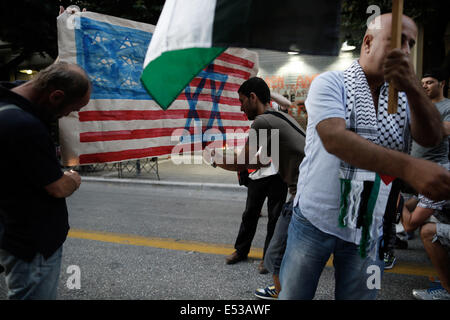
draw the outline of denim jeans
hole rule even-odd
[[[294,208],[294,212],[289,226],[287,244],[280,271],[281,291],[279,298],[287,300],[310,300],[314,298],[320,276],[329,258],[333,253],[333,262],[335,273],[335,300],[349,300],[375,300],[378,293],[384,266],[383,261],[378,259],[374,261],[369,258],[362,259],[359,255],[357,245],[321,231],[315,227],[303,216],[298,208]],[[378,281],[373,283],[372,280]]]
[[[271,240],[264,258],[264,267],[275,275],[279,276],[281,264],[286,249],[287,235],[289,226],[292,215],[293,205],[292,201],[286,203],[282,210],[277,222],[273,236]]]
[[[8,299],[21,300],[56,300],[62,257],[62,245],[53,255],[46,259],[38,252],[33,260],[29,262],[24,261],[4,250],[0,248],[0,263],[5,269],[5,278],[8,289]]]

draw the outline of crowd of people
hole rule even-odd
[[[298,171],[292,167],[298,177],[298,183],[295,194],[278,213],[279,218],[274,232],[267,233],[263,262],[273,272],[274,284],[254,291],[256,296],[265,299],[313,299],[324,266],[332,254],[335,271],[335,299],[375,299],[379,290],[367,286],[370,268],[393,268],[392,260],[396,237],[396,223],[401,225],[408,233],[423,225],[420,234],[427,252],[439,276],[440,284],[425,290],[414,290],[413,295],[419,299],[449,299],[448,203],[450,199],[448,161],[448,129],[449,113],[448,100],[442,95],[446,80],[440,71],[433,70],[425,73],[421,84],[416,77],[409,55],[416,41],[417,27],[411,18],[404,16],[402,20],[402,45],[400,49],[390,49],[391,13],[380,16],[382,28],[368,29],[364,37],[359,58],[347,70],[340,72],[324,72],[312,82],[305,105],[309,116],[305,139],[297,136],[295,145],[300,148],[293,152],[280,152],[279,161],[289,163],[289,157],[302,161]],[[268,102],[269,89],[262,80],[249,79],[254,89],[239,91],[242,109],[254,123],[252,129],[280,129],[280,147],[289,148],[282,137],[287,123],[277,119]],[[388,114],[388,99],[389,81],[400,91],[397,114]],[[405,206],[403,196],[408,188],[418,194],[419,202],[411,214],[409,201]],[[236,262],[246,258],[236,245],[236,251],[226,260]],[[218,165],[227,170],[239,170],[251,168],[244,165],[237,166]],[[253,158],[245,147],[245,159]],[[261,163],[251,169],[265,168]],[[430,217],[437,217],[439,222],[431,221]],[[410,151],[411,137],[414,142]],[[280,175],[286,172],[279,168]],[[247,217],[244,211],[243,224]]]
[[[249,138],[241,154],[236,154],[233,162],[228,162],[213,150],[205,149],[214,167],[240,172],[253,170],[248,179],[247,200],[235,246],[236,251],[225,259],[228,265],[247,259],[262,207],[267,197],[269,215],[263,258],[258,268],[261,273],[272,272],[273,283],[254,292],[261,299],[314,299],[321,272],[332,254],[335,273],[335,299],[375,299],[380,289],[367,286],[370,268],[385,269],[396,235],[395,224],[401,224],[407,233],[418,229],[425,249],[439,277],[439,282],[433,288],[413,290],[413,296],[419,299],[450,299],[450,179],[449,164],[450,100],[444,97],[445,76],[441,70],[431,70],[423,75],[422,84],[417,78],[409,56],[417,38],[417,26],[410,17],[402,16],[402,48],[390,50],[390,40],[392,15],[380,15],[381,28],[367,29],[362,42],[360,56],[346,71],[326,71],[312,82],[305,104],[309,115],[306,132],[285,110],[286,102],[272,93],[262,78],[252,77],[241,85],[238,92],[241,109],[252,122],[251,129],[257,134],[264,129],[268,132],[267,139],[257,139],[257,148],[251,147]],[[0,144],[7,157],[0,157],[0,164],[6,168],[20,166],[30,169],[5,171],[0,184],[0,266],[5,275],[9,299],[56,299],[63,248],[69,229],[65,198],[77,190],[81,182],[78,172],[61,170],[49,131],[49,123],[74,111],[78,111],[90,101],[91,87],[87,74],[77,65],[57,61],[26,83],[0,85]],[[399,91],[397,112],[391,115],[388,111],[389,82]],[[271,161],[261,161],[261,148],[265,150]],[[282,106],[279,111],[271,107],[271,99]],[[272,144],[277,144],[278,154],[271,154]],[[31,156],[33,162],[24,164]]]

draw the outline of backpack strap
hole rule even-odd
[[[270,114],[282,119],[286,121],[298,132],[304,137],[306,136],[304,132],[297,126],[291,122],[288,118],[281,113],[279,112],[268,110],[263,114]]]

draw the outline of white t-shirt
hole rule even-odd
[[[297,187],[297,192],[293,205],[299,207],[303,215],[316,227],[323,232],[331,234],[349,242],[358,243],[361,237],[361,229],[343,228],[339,227],[338,223],[340,199],[340,188],[339,171],[341,160],[326,151],[316,129],[316,125],[325,119],[334,118],[345,118],[346,102],[346,92],[344,82],[344,73],[340,71],[330,71],[322,74],[315,78],[311,85],[305,105],[308,113],[308,123],[305,150],[305,157],[299,168],[300,172]]]

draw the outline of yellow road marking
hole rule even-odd
[[[385,270],[385,272],[399,274],[411,275],[420,276],[432,277],[437,276],[437,274],[433,267],[428,265],[424,265],[408,263],[400,261],[396,262],[396,263],[394,268],[389,270]]]
[[[91,231],[76,229],[70,229],[68,238],[92,240],[103,242],[114,243],[138,246],[144,246],[171,250],[186,251],[191,251],[210,254],[223,255],[229,255],[235,250],[232,245],[220,244],[213,244],[201,242],[181,240],[166,238],[147,237],[125,234],[120,234],[107,232]],[[430,277],[437,274],[431,266],[417,265],[398,261],[393,269],[384,271],[390,273]],[[262,259],[263,249],[259,248],[252,248],[249,253],[249,258],[258,259]],[[332,258],[330,258],[326,264],[328,267],[332,266]]]
[[[133,235],[81,230],[75,229],[71,229],[68,236],[71,238],[85,239],[90,240],[139,246],[145,246],[172,250],[187,251],[193,251],[203,253],[222,255],[228,255],[235,251],[234,246],[221,244],[212,244],[200,242],[180,240],[167,238],[163,238],[145,237]],[[249,258],[261,259],[262,257],[263,250],[259,248],[252,248],[249,254]]]

